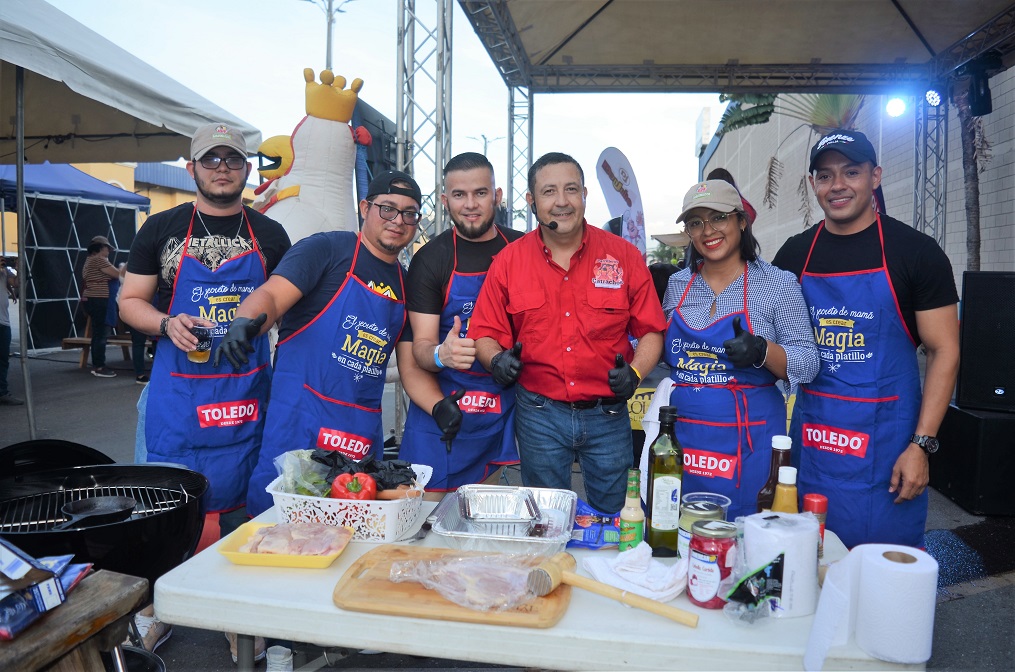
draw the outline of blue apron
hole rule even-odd
[[[784,434],[786,423],[785,400],[775,385],[776,376],[764,368],[735,368],[726,356],[723,342],[733,337],[733,318],[739,316],[750,331],[750,317],[747,305],[748,268],[745,263],[743,310],[715,321],[704,329],[694,329],[682,318],[681,307],[694,280],[693,276],[673,313],[666,333],[664,359],[671,368],[671,377],[675,384],[670,396],[670,404],[676,406],[679,416],[676,432],[684,452],[683,493],[712,492],[723,494],[732,500],[727,519],[756,513],[757,494],[766,481],[770,467],[771,436]]]
[[[437,375],[440,388],[445,395],[460,389],[466,390],[465,396],[458,402],[463,414],[462,426],[449,451],[432,416],[414,403],[410,403],[399,458],[432,466],[434,473],[427,487],[427,491],[451,491],[461,485],[483,482],[498,465],[517,464],[519,460],[514,435],[514,386],[504,387],[497,384],[477,359],[469,370],[443,369]],[[465,336],[474,306],[487,273],[457,273],[457,234],[452,234],[455,252],[454,266],[440,318],[439,342],[443,342],[453,326],[455,315],[460,318],[462,325],[461,337]]]
[[[271,381],[268,339],[263,335],[254,342],[255,350],[248,364],[237,370],[216,369],[210,362],[195,364],[166,337],[158,340],[151,374],[145,428],[148,462],[181,463],[209,478],[208,511],[221,512],[236,509],[244,504],[248,478],[257,459],[266,403]],[[169,312],[203,316],[218,322],[212,346],[213,353],[242,300],[266,280],[266,271],[249,220],[243,211],[253,249],[222,264],[213,272],[189,253],[194,219],[192,215],[176,275]]]
[[[354,275],[357,260],[362,248],[358,237],[352,263],[344,281],[329,303],[313,320],[278,344],[271,395],[260,455],[250,481],[247,497],[248,512],[255,516],[272,507],[273,499],[264,489],[279,475],[273,461],[278,455],[291,450],[316,448],[339,451],[356,461],[370,454],[380,459],[383,453],[383,424],[381,406],[387,364],[405,322],[404,301],[383,296],[373,291]],[[404,297],[401,268],[398,264],[400,295]]]
[[[829,498],[827,525],[849,548],[864,543],[896,543],[922,547],[928,499],[927,492],[911,501],[894,505],[897,493],[888,493],[892,470],[899,455],[906,449],[917,421],[921,400],[920,378],[914,342],[902,317],[884,258],[883,234],[879,215],[877,221],[882,253],[882,267],[868,271],[834,274],[807,273],[807,264],[825,224],[820,224],[801,273],[801,289],[809,308],[821,359],[821,371],[812,383],[799,387],[790,431],[799,465],[798,486],[800,494],[821,493]]]

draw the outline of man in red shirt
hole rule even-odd
[[[571,156],[553,152],[538,159],[529,170],[527,200],[540,226],[500,252],[494,259],[480,294],[467,336],[476,340],[477,358],[501,385],[517,381],[515,426],[523,481],[527,486],[571,489],[571,466],[577,456],[583,472],[588,504],[604,512],[618,512],[625,502],[626,472],[632,465],[631,431],[626,401],[633,395],[644,372],[650,371],[659,361],[666,323],[650,274],[639,251],[625,240],[587,224],[584,217],[587,192],[581,167]],[[628,336],[640,339],[634,350]]]

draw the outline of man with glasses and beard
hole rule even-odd
[[[242,193],[251,170],[242,132],[222,122],[199,127],[193,137],[187,169],[197,185],[196,201],[150,216],[138,232],[131,247],[119,300],[120,316],[129,326],[158,338],[151,377],[138,402],[139,418],[135,462],[176,462],[209,477],[208,512],[218,512],[222,537],[245,521],[246,486],[259,450],[265,403],[270,384],[267,340],[263,341],[258,358],[244,366],[239,376],[223,376],[209,364],[190,361],[199,343],[191,328],[221,323],[212,331],[216,340],[225,333],[224,325],[245,296],[264,283],[290,246],[290,239],[280,224],[242,204]],[[147,648],[152,651],[170,633],[163,624],[137,618]],[[240,415],[239,408],[260,411]]]
[[[381,406],[387,363],[406,321],[402,269],[396,257],[414,239],[420,219],[421,191],[409,174],[387,170],[370,181],[366,198],[358,204],[363,221],[360,233],[337,231],[317,233],[297,242],[265,283],[241,303],[215,356],[215,367],[223,356],[236,368],[246,365],[249,352],[260,358],[267,349],[254,342],[275,322],[281,319],[270,398],[259,458],[250,479],[247,495],[247,512],[254,517],[274,505],[265,489],[278,474],[273,461],[282,453],[296,449],[315,448],[337,451],[357,461],[369,455],[380,458],[384,449]]]
[[[513,427],[514,389],[497,384],[476,359],[475,342],[466,335],[475,302],[494,256],[523,233],[493,223],[503,192],[495,186],[493,167],[484,155],[470,152],[454,156],[444,168],[445,190],[440,197],[453,225],[414,254],[407,276],[407,306],[410,325],[398,346],[398,365],[401,381],[411,401],[399,454],[400,459],[431,465],[435,470],[426,490],[441,493],[453,490],[461,485],[495,480],[502,465],[518,463]]]

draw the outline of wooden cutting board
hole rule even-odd
[[[541,628],[552,627],[562,618],[569,604],[572,587],[564,584],[546,596],[537,598],[515,609],[503,611],[479,611],[458,605],[448,600],[435,591],[413,582],[395,583],[388,579],[392,563],[397,561],[438,559],[448,554],[467,555],[490,555],[443,548],[385,545],[374,549],[359,558],[344,574],[332,592],[335,605],[346,610],[430,619]]]

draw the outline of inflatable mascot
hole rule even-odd
[[[283,225],[293,243],[317,232],[336,230],[358,231],[357,203],[353,189],[353,171],[356,159],[356,144],[370,145],[370,133],[363,126],[353,130],[349,124],[363,84],[362,79],[355,79],[349,89],[345,89],[346,79],[327,70],[320,72],[320,84],[315,83],[313,70],[308,68],[304,70],[306,115],[290,136],[274,136],[264,141],[257,151],[272,162],[258,171],[268,181],[258,186],[252,206]]]

